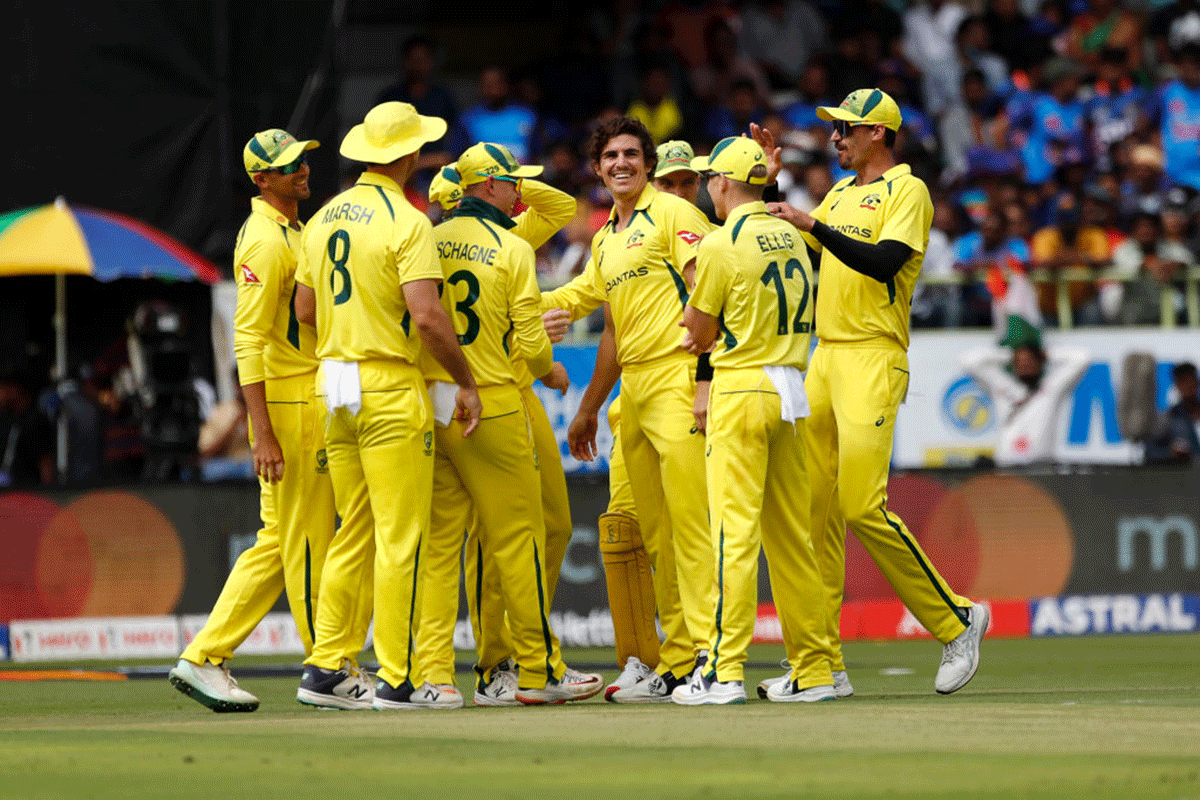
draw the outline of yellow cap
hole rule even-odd
[[[673,140],[665,142],[657,147],[657,166],[653,177],[658,178],[679,171],[686,171],[695,172],[690,163],[694,157],[694,151],[690,144],[681,140]]]
[[[439,139],[446,134],[447,124],[442,118],[420,115],[411,104],[392,101],[375,106],[367,113],[363,122],[353,127],[343,139],[339,152],[348,159],[369,164],[387,164],[419,150],[422,145]]]
[[[463,194],[456,162],[445,166],[435,174],[431,181],[428,195],[430,202],[438,204],[445,210],[452,209],[461,199]]]
[[[897,104],[888,94],[876,88],[874,89],[860,89],[850,93],[838,107],[819,107],[816,113],[819,118],[826,121],[843,120],[851,123],[868,125],[881,124],[893,131],[899,130],[902,123],[901,113]]]
[[[534,177],[543,173],[543,167],[539,165],[522,166],[517,161],[509,149],[503,145],[491,143],[477,143],[462,153],[457,162],[461,182],[464,186],[482,182],[492,176]]]
[[[766,156],[761,146],[751,138],[739,136],[725,138],[716,144],[709,156],[700,156],[691,160],[691,169],[701,173],[715,173],[725,175],[734,180],[753,185],[766,185],[768,172]]]
[[[319,142],[312,140],[298,140],[291,134],[281,129],[270,129],[255,134],[245,145],[243,153],[244,166],[249,175],[254,173],[275,168],[289,164],[296,160],[302,152],[320,147]]]

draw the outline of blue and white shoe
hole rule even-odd
[[[408,681],[398,687],[393,687],[380,677],[375,685],[372,707],[377,710],[450,709],[461,708],[463,704],[461,693],[454,687],[447,685],[433,685],[427,681],[415,690]]]
[[[363,710],[372,708],[374,690],[369,674],[347,660],[343,662],[342,668],[337,670],[329,670],[313,666],[305,666],[300,686],[297,692],[297,699],[300,703],[326,709],[355,710]]]

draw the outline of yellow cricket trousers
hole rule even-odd
[[[806,614],[805,624],[824,626],[834,654],[832,670],[845,670],[841,653],[839,623],[845,572],[845,529],[848,524],[909,610],[940,642],[948,643],[965,630],[970,601],[952,592],[902,521],[887,510],[886,493],[897,409],[907,393],[909,379],[907,354],[896,342],[883,338],[862,343],[820,343],[814,353],[806,377],[806,389],[812,413],[806,425],[807,464],[812,495],[812,527],[814,548],[825,587],[825,609],[821,619]]]
[[[809,530],[810,498],[805,463],[804,420],[785,421],[780,418],[780,398],[762,367],[717,369],[711,388],[706,461],[712,542],[716,553],[717,599],[714,615],[715,632],[707,673],[722,682],[743,680],[743,669],[753,634],[757,605],[759,547],[766,553],[775,605],[781,624],[792,677],[800,688],[831,684],[829,641],[823,629],[803,625],[802,609],[822,608],[822,585]]]
[[[273,484],[260,479],[260,514],[262,525],[254,545],[239,556],[205,625],[181,656],[197,664],[227,660],[274,605],[284,589],[307,655],[312,651],[314,620],[323,565],[335,525],[333,493],[326,462],[324,432],[315,395],[315,373],[311,372],[264,382],[270,422],[284,457],[283,479]]]
[[[326,444],[334,492],[341,525],[328,550],[316,623],[316,645],[306,664],[334,670],[363,644],[362,634],[354,626],[373,596],[375,653],[380,663],[379,676],[395,687],[410,679],[412,668],[412,635],[422,544],[428,532],[434,463],[432,409],[423,377],[415,366],[394,360],[359,361],[363,405],[356,415],[345,407],[327,412]]]
[[[698,652],[709,647],[712,633],[712,611],[715,601],[714,557],[708,522],[707,490],[704,469],[704,436],[696,429],[692,412],[695,394],[694,359],[682,353],[659,361],[625,367],[622,374],[620,435],[624,457],[645,546],[655,569],[655,592],[660,621],[665,635],[658,672],[682,677],[691,670]],[[681,608],[681,615],[673,614],[673,608]]]
[[[440,558],[437,563],[427,560],[428,570],[424,571],[423,581],[429,587],[421,592],[420,634],[418,638],[418,659],[424,679],[436,684],[453,682],[455,669],[453,642],[454,626],[457,620],[460,565],[465,569],[469,613],[475,630],[481,605],[491,620],[504,609],[499,572],[493,562],[487,562],[481,576],[478,572],[479,554],[479,525],[470,503],[463,503],[454,508],[437,510],[445,515],[442,534],[448,537],[459,529],[459,545],[450,559],[448,543],[439,543]],[[563,560],[573,532],[567,489],[559,445],[545,411],[532,387],[523,387],[521,397],[530,423],[541,483],[541,508],[546,534],[546,561],[544,568],[549,597],[552,604]],[[506,626],[486,634],[498,640],[496,646],[512,654],[512,641]],[[468,530],[466,547],[462,548],[461,533]]]
[[[633,494],[625,464],[620,435],[620,414],[621,398],[620,394],[611,401],[607,414],[608,421],[612,435],[612,447],[609,459],[609,501],[606,513],[615,514],[624,514],[636,519],[637,515]]]
[[[432,559],[443,566],[462,552],[461,507],[473,508],[479,537],[465,555],[469,565],[468,592],[478,610],[472,616],[478,654],[477,671],[481,677],[511,655],[520,667],[520,687],[539,688],[562,677],[564,668],[557,639],[549,626],[550,597],[545,565],[547,556],[546,533],[543,521],[538,459],[521,392],[514,384],[480,388],[485,413],[473,435],[464,439],[460,422],[436,429],[437,451],[432,512]],[[445,648],[445,631],[426,626],[424,610],[418,638],[421,653]],[[421,603],[432,600],[435,608],[446,604],[430,593],[445,590],[450,584],[444,578],[426,583]],[[493,564],[499,591],[484,599],[482,583],[488,563]],[[453,587],[457,598],[457,570]]]

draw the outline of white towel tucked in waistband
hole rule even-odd
[[[431,399],[433,405],[435,421],[440,426],[448,426],[452,420],[456,406],[456,397],[458,388],[456,384],[442,381],[434,381],[430,387]]]
[[[322,363],[327,408],[331,412],[343,407],[348,409],[352,415],[356,415],[362,406],[362,397],[359,364],[355,361],[340,361],[326,358]]]
[[[810,414],[810,409],[804,385],[803,375],[798,368],[787,366],[764,366],[764,371],[780,396],[781,404],[781,418],[785,421],[792,422],[797,419],[807,418]]]

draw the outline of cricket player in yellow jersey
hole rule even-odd
[[[437,292],[442,276],[428,219],[409,204],[401,188],[411,175],[423,144],[440,139],[447,127],[442,119],[420,116],[409,103],[387,102],[374,107],[343,139],[340,154],[368,165],[356,184],[332,199],[309,221],[297,276],[296,311],[300,320],[315,320],[318,337],[318,393],[324,405],[328,459],[341,525],[328,551],[316,621],[316,640],[296,697],[302,702],[326,707],[393,709],[446,706],[430,684],[414,684],[412,642],[422,546],[428,535],[433,474],[433,409],[418,362],[423,345],[457,385],[451,411],[463,421],[462,434],[472,433],[482,409],[476,384]],[[375,651],[381,666],[373,692],[343,666],[362,644],[351,624],[373,578]]]
[[[235,318],[235,347],[239,379],[250,419],[250,434],[260,489],[260,513],[263,525],[253,546],[239,557],[208,620],[169,675],[173,686],[216,711],[253,711],[260,703],[230,678],[226,662],[285,591],[305,650],[312,652],[313,617],[326,549],[334,531],[334,506],[314,388],[317,365],[314,328],[297,322],[292,307],[297,258],[303,227],[298,220],[298,202],[311,196],[306,152],[319,146],[318,141],[299,141],[286,131],[274,129],[256,133],[243,148],[244,167],[261,194],[251,200],[251,214],[240,229],[234,253],[238,297]]]
[[[609,458],[609,503],[606,512],[598,518],[599,546],[604,565],[617,661],[623,672],[605,690],[606,700],[617,692],[651,677],[659,662],[660,647],[655,621],[656,612],[651,562],[643,541],[625,465],[620,436],[620,399],[617,395],[609,405],[607,416],[613,440]],[[690,165],[695,152],[687,141],[671,140],[656,147],[657,162],[652,183],[659,191],[677,196],[696,206],[699,192],[699,175]],[[574,320],[581,316],[582,300],[591,294],[585,288],[596,280],[591,273],[593,262],[589,261],[584,273],[565,285],[543,295],[542,308],[566,309]],[[693,412],[698,430],[704,431],[709,393],[709,380],[697,380]],[[680,613],[679,608],[667,612]]]
[[[726,223],[701,243],[697,267],[697,282],[684,317],[690,336],[683,345],[692,353],[706,352],[716,343],[710,358],[714,371],[706,454],[711,531],[717,563],[717,599],[713,611],[715,633],[706,667],[673,692],[673,701],[686,705],[745,703],[743,669],[756,618],[759,551],[766,552],[774,598],[793,675],[771,699],[794,701],[834,699],[828,640],[823,630],[805,628],[798,617],[801,608],[822,606],[822,586],[809,532],[810,499],[804,463],[804,419],[808,414],[802,371],[807,364],[813,315],[811,267],[802,237],[787,223],[772,216],[762,198],[768,175],[767,158],[760,144],[746,137],[730,137],[719,142],[708,157],[695,158],[693,165],[704,174],[717,213]]]
[[[485,409],[479,429],[469,443],[462,440],[455,423],[437,428],[432,540],[442,549],[458,555],[461,547],[461,506],[473,507],[478,531],[476,566],[495,564],[502,603],[477,612],[478,683],[476,704],[495,705],[558,703],[590,697],[604,688],[600,675],[585,675],[566,669],[548,621],[549,595],[545,577],[546,537],[542,514],[537,455],[511,354],[518,353],[533,373],[554,384],[551,344],[542,324],[532,245],[510,233],[516,224],[510,217],[525,177],[541,173],[541,167],[521,167],[504,146],[481,142],[465,151],[457,162],[464,195],[453,217],[434,231],[446,281],[443,301],[452,316],[469,363],[480,384]],[[512,654],[519,669],[519,681],[512,692],[488,692],[501,670],[495,669]],[[433,369],[435,405],[445,377]],[[506,613],[511,640],[502,635]]]
[[[896,413],[907,392],[910,302],[929,238],[933,209],[928,189],[905,165],[896,165],[892,147],[902,120],[896,101],[878,89],[860,89],[847,96],[840,106],[818,108],[818,115],[834,124],[833,140],[841,167],[856,173],[836,184],[810,216],[782,203],[772,211],[799,227],[810,247],[821,254],[816,320],[819,341],[805,380],[812,413],[806,427],[809,474],[813,498],[812,536],[826,589],[826,613],[805,607],[805,627],[825,626],[835,653],[832,667],[842,696],[852,693],[842,658],[838,631],[845,565],[844,529],[848,523],[914,617],[945,646],[934,685],[938,693],[951,694],[971,680],[978,666],[980,643],[990,621],[988,609],[952,592],[902,521],[887,510],[886,491]]]
[[[462,547],[462,529],[470,527],[466,552],[468,596],[477,645],[487,661],[480,664],[481,678],[474,697],[477,705],[518,705],[515,665],[508,657],[517,652],[505,624],[504,574],[512,568],[489,557],[479,538],[485,519],[510,518],[512,510],[485,514],[489,505],[506,501],[499,494],[475,505],[468,496],[434,500],[434,534],[447,536],[424,578],[418,651],[422,675],[446,692],[454,692],[454,636]],[[533,247],[545,242],[575,214],[575,199],[530,177],[542,169],[517,167],[504,146],[480,144],[462,154],[468,176],[445,167],[430,187],[431,198],[459,216],[492,218],[511,209],[505,198],[463,199],[462,193],[487,194],[488,178],[493,175],[492,187],[514,177],[522,182],[519,199],[529,207],[515,218],[496,222]],[[511,347],[512,339],[506,339],[505,349],[533,438],[541,485],[541,505],[534,510],[545,523],[545,544],[539,548],[547,605],[553,600],[554,584],[572,532],[562,461],[552,427],[532,388],[533,380],[521,348]],[[464,235],[488,242],[488,228],[473,223],[439,226],[433,234]],[[570,385],[562,364],[541,377],[547,385],[563,391]],[[532,267],[517,258],[521,275],[533,279]],[[545,325],[562,333],[566,326],[547,319]],[[568,678],[578,684],[581,675],[568,669]],[[483,349],[466,348],[469,360]],[[502,483],[512,483],[511,477],[492,477]],[[521,524],[516,518],[506,520],[510,525]],[[494,465],[480,471],[496,473]],[[439,468],[444,459],[439,450]]]
[[[609,222],[594,236],[592,247],[595,279],[588,302],[595,306],[606,302],[606,330],[599,345],[595,371],[568,432],[572,455],[585,461],[594,458],[597,414],[617,380],[622,377],[621,434],[623,450],[646,548],[654,565],[656,601],[666,636],[655,675],[611,696],[614,702],[669,702],[671,690],[691,672],[708,646],[711,630],[710,604],[715,592],[712,549],[708,531],[705,480],[697,470],[705,446],[692,414],[695,395],[695,359],[680,350],[682,312],[699,242],[712,225],[693,205],[648,185],[657,160],[650,135],[639,121],[623,116],[603,122],[592,136],[592,166],[615,200]],[[683,610],[682,626],[669,611],[677,602]]]

